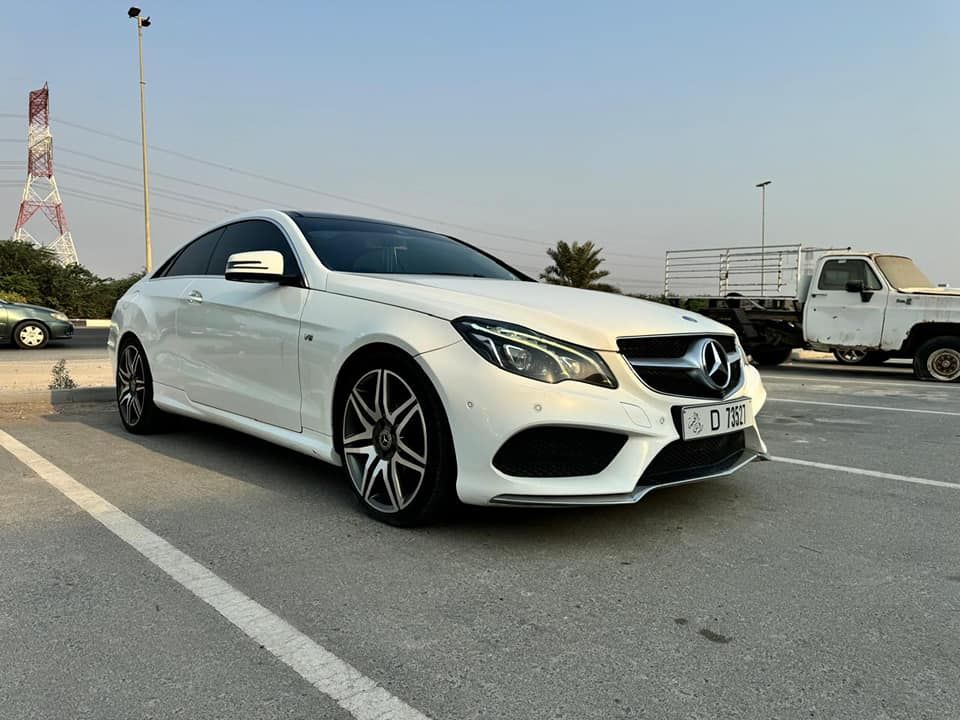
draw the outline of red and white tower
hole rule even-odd
[[[66,265],[78,262],[76,250],[67,223],[61,198],[53,171],[52,148],[52,137],[49,125],[49,91],[46,83],[43,88],[29,92],[28,159],[27,175],[13,237],[14,240],[28,241],[51,250],[61,264]],[[55,240],[47,243],[40,242],[29,233],[25,225],[40,210],[56,229],[58,234]]]

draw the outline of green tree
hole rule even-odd
[[[608,276],[609,272],[599,268],[604,261],[601,256],[602,248],[595,246],[592,241],[568,244],[564,241],[559,241],[555,247],[546,250],[553,263],[541,273],[540,278],[550,284],[619,293],[619,288],[599,281]]]
[[[10,295],[10,299],[55,308],[74,318],[109,318],[116,302],[123,293],[143,275],[138,273],[120,279],[100,278],[88,269],[78,264],[63,267],[56,262],[51,252],[28,243],[9,240],[0,242],[0,293]]]

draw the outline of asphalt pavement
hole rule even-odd
[[[54,362],[61,358],[78,359],[99,359],[107,356],[107,346],[108,328],[76,328],[72,339],[50,341],[46,347],[38,350],[23,350],[11,345],[0,345],[0,364],[9,362],[50,360]]]
[[[124,434],[111,406],[70,407],[59,414],[0,420],[8,435],[42,458],[31,466],[0,448],[0,631],[5,640],[0,673],[0,716],[15,718],[296,718],[415,717],[400,711],[376,715],[319,691],[314,683],[268,640],[251,639],[250,625],[286,623],[302,633],[297,648],[321,647],[397,700],[431,718],[945,718],[960,718],[960,562],[957,547],[960,486],[956,460],[960,439],[960,387],[917,382],[903,368],[853,370],[825,364],[795,363],[763,372],[771,398],[759,421],[775,462],[753,463],[733,478],[658,491],[633,507],[549,511],[467,508],[439,526],[415,530],[387,528],[362,515],[339,472],[314,460],[226,430],[184,420],[166,434],[139,438]],[[225,610],[149,555],[166,542],[231,588]],[[252,599],[263,608],[244,620],[226,620],[233,597]],[[65,496],[66,477],[83,485],[72,501]],[[138,552],[138,529],[156,534]]]

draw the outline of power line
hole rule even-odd
[[[442,225],[494,237],[546,247],[547,243],[517,235],[492,231],[472,226],[408,212],[376,203],[314,188],[306,187],[277,178],[225,164],[195,157],[173,149],[154,145],[148,145],[149,149],[203,165],[285,187],[322,196],[400,216]],[[117,134],[84,125],[57,117],[53,119],[56,123],[118,141],[138,146],[140,141]],[[661,257],[611,251],[607,251],[605,255],[640,259],[661,261]],[[3,113],[0,117],[23,117],[22,115]]]
[[[99,203],[133,211],[142,212],[142,206],[136,203],[119,200],[116,198],[73,188],[68,191],[63,191],[63,194],[73,197],[95,201]],[[212,219],[202,217],[194,216],[167,210],[162,208],[157,208],[158,215],[168,219],[177,220],[194,223],[198,222],[205,223],[210,223]]]
[[[142,191],[142,185],[120,178],[79,170],[60,164],[58,173],[84,180],[101,183],[110,186],[138,192]],[[243,211],[240,207],[206,200],[182,193],[162,188],[151,187],[151,193],[179,202],[198,206],[229,213]]]

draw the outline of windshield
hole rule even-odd
[[[526,278],[494,258],[464,243],[438,234],[372,221],[323,217],[294,217],[295,221],[320,261],[331,270],[362,273],[444,275],[513,280],[521,280]]]
[[[918,288],[928,288],[933,287],[933,283],[915,264],[912,259],[896,256],[876,256],[875,261],[891,285],[897,289]]]

